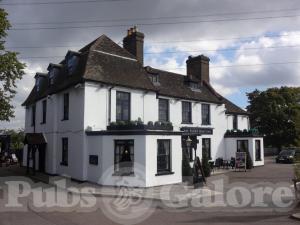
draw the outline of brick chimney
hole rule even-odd
[[[189,56],[188,60],[186,61],[187,67],[187,76],[192,79],[192,78],[196,78],[200,80],[201,82],[205,81],[208,83],[210,82],[209,71],[209,63],[210,59],[207,57],[203,55],[200,55],[195,57]]]
[[[129,29],[127,35],[123,40],[123,47],[128,51],[135,56],[138,61],[143,65],[144,57],[144,34],[140,32],[138,32],[136,26],[133,26],[135,27]]]

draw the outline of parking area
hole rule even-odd
[[[275,157],[266,157],[265,160],[265,165],[263,166],[256,167],[249,171],[245,172],[231,172],[227,174],[229,178],[230,182],[240,182],[240,181],[249,183],[268,182],[278,183],[279,182],[287,182],[292,183],[292,181],[294,174],[293,169],[293,165],[291,164],[287,164],[281,163],[279,164],[275,163]]]
[[[227,207],[219,208],[209,207],[204,209],[195,207],[186,207],[174,210],[155,203],[148,204],[148,200],[140,201],[130,201],[129,199],[123,198],[97,197],[97,207],[95,210],[84,212],[73,211],[69,212],[56,211],[50,212],[37,211],[30,209],[24,212],[0,212],[0,225],[18,225],[33,224],[46,225],[50,224],[57,225],[70,224],[74,225],[89,224],[118,224],[118,220],[122,224],[126,224],[126,219],[137,221],[141,220],[139,224],[199,224],[220,224],[220,220],[224,224],[291,224],[299,224],[288,217],[294,209],[291,207],[284,211],[277,211],[272,208],[255,209],[250,207],[244,208],[241,210],[237,208]],[[270,157],[265,160],[265,166],[261,167],[257,167],[247,172],[229,172],[222,175],[211,176],[208,180],[208,187],[215,180],[221,177],[228,179],[228,183],[225,187],[225,191],[230,188],[232,183],[243,183],[250,186],[265,182],[274,184],[282,182],[292,184],[293,172],[293,166],[290,164],[276,164],[274,158]],[[135,210],[130,211],[126,214],[116,214],[116,211],[130,203],[143,205],[137,205]],[[20,176],[20,174],[14,174],[11,168],[0,168],[0,177],[6,177],[16,175]],[[6,197],[0,194],[0,201]],[[145,214],[139,214],[139,211],[148,212]],[[116,209],[111,206],[115,204]],[[43,186],[47,188],[48,184]]]

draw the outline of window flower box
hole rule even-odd
[[[227,130],[225,134],[225,137],[260,137],[263,135],[259,134],[259,133],[257,129],[253,129],[247,130],[246,129],[242,131],[243,130],[236,130],[232,129],[234,130]]]
[[[144,124],[143,122],[139,121],[120,121],[118,122],[112,122],[108,127],[107,125],[107,130],[158,130],[171,131],[173,130],[173,126],[172,123],[166,122],[158,122],[152,123],[154,122],[148,122],[148,124]]]

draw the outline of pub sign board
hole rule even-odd
[[[236,158],[235,165],[235,169],[244,170],[246,173],[247,168],[246,170],[246,152],[236,152]]]
[[[213,130],[212,128],[208,128],[194,127],[182,127],[181,130],[182,131],[184,132],[184,135],[194,135],[198,136],[205,135],[211,135],[213,134]]]

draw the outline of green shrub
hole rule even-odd
[[[202,156],[203,156],[202,159],[202,164],[204,175],[205,177],[209,177],[211,173],[211,169],[210,168],[208,155],[206,151],[203,151]]]
[[[182,166],[182,176],[185,177],[189,177],[193,175],[192,168],[191,168],[187,154],[184,152],[183,151]]]
[[[248,169],[252,169],[253,167],[253,163],[252,159],[248,150],[246,152],[246,168]]]
[[[149,121],[148,124],[148,126],[154,126],[154,123],[151,121]]]

